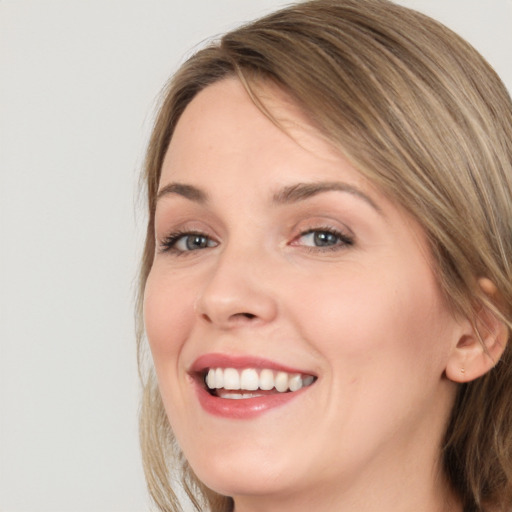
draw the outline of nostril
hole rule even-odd
[[[257,316],[257,315],[250,313],[242,312],[240,313],[236,313],[230,316],[231,321],[239,319],[240,320],[252,320],[258,317]],[[201,316],[202,319],[209,323],[214,323],[213,319],[208,315],[203,313]]]
[[[241,317],[249,319],[249,320],[252,319],[256,318],[256,315],[254,314],[243,312],[244,313],[239,313],[232,316],[235,317]]]
[[[212,323],[212,321],[208,315],[206,314],[201,314],[201,318],[205,320],[206,322],[211,323]]]

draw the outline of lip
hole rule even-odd
[[[235,368],[238,370],[244,368],[250,368],[259,369],[266,368],[280,372],[295,373],[300,373],[308,375],[313,375],[311,372],[302,370],[298,368],[294,368],[264,358],[251,356],[236,356],[225,354],[214,354],[205,354],[199,357],[195,360],[190,368],[190,373],[196,373],[203,372],[210,368]]]
[[[203,355],[196,359],[190,368],[189,373],[192,377],[194,387],[200,405],[207,413],[217,416],[233,419],[251,419],[271,410],[285,405],[309,390],[312,385],[293,392],[279,393],[244,399],[224,399],[210,394],[204,385],[200,375],[209,368],[233,368],[237,369],[248,368],[260,369],[265,368],[282,372],[314,375],[310,372],[280,364],[267,359],[249,356],[235,356],[223,354],[213,353]]]

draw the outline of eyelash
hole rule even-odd
[[[309,229],[303,232],[292,241],[291,245],[300,245],[296,242],[304,237],[314,234],[321,235],[328,235],[336,238],[337,242],[332,245],[324,245],[326,246],[316,245],[311,246],[305,245],[300,246],[311,252],[315,252],[338,251],[354,245],[354,238],[348,234],[344,233],[337,229],[330,227],[317,227],[315,228]]]
[[[183,255],[188,253],[195,252],[194,250],[182,250],[176,247],[180,240],[189,237],[198,237],[205,238],[208,243],[212,242],[216,245],[218,244],[210,237],[201,232],[197,231],[181,231],[179,230],[171,233],[162,240],[160,244],[160,248],[161,252],[167,252],[172,253],[176,255]],[[196,248],[195,250],[199,250],[208,248],[214,246],[205,246],[207,247]]]
[[[309,229],[301,233],[289,244],[295,246],[300,246],[311,252],[321,252],[341,250],[354,245],[354,238],[351,236],[331,227],[320,227]],[[210,237],[199,231],[178,231],[180,230],[171,233],[162,240],[160,244],[160,248],[161,252],[165,252],[172,253],[176,255],[184,255],[204,249],[214,247],[219,244]],[[336,244],[323,246],[319,245],[301,245],[297,242],[302,238],[313,234],[334,236],[337,240]],[[183,250],[177,248],[177,244],[183,239],[194,236],[204,238],[207,244],[213,243],[204,247],[198,247],[195,249]]]

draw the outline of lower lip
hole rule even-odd
[[[226,399],[211,395],[205,388],[196,383],[196,390],[200,405],[208,413],[217,416],[234,419],[250,419],[263,414],[268,411],[284,405],[288,403],[308,389],[304,388],[295,392],[279,393],[257,397],[242,399]]]

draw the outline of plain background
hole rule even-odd
[[[138,386],[133,328],[133,299],[137,260],[140,250],[144,217],[137,196],[137,180],[157,94],[172,71],[202,41],[288,2],[277,0],[0,0],[0,489],[0,512],[125,512],[149,510],[140,461],[137,437]],[[404,4],[433,15],[468,39],[484,54],[512,90],[512,0],[439,0],[401,0]]]

